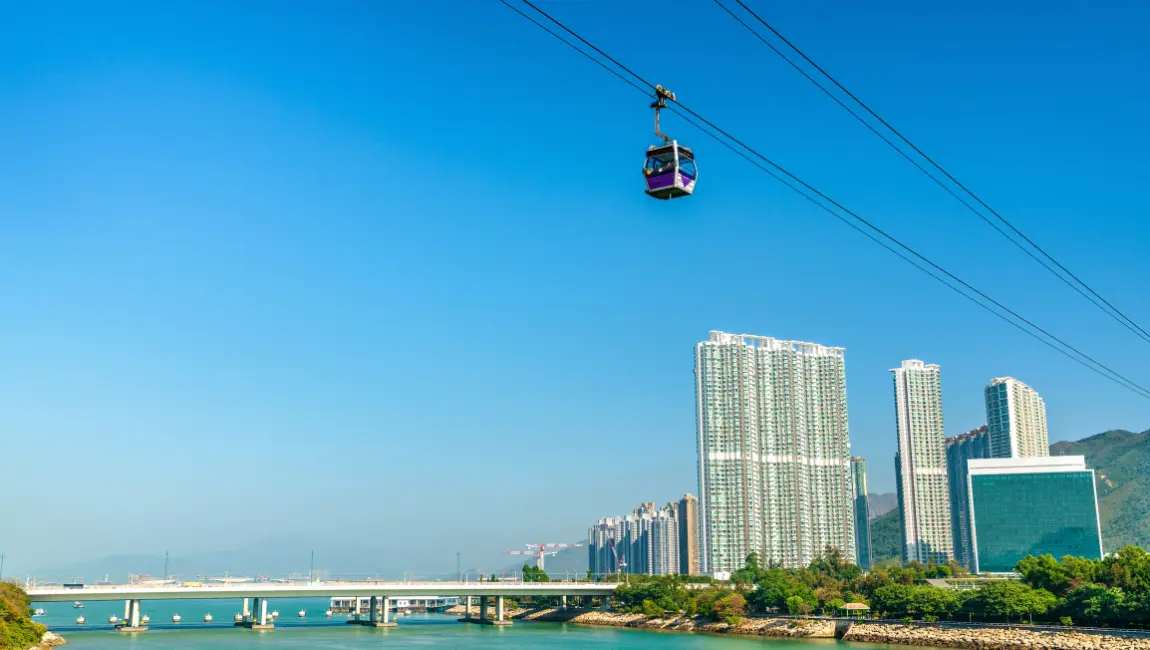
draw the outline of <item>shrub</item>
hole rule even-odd
[[[641,607],[641,613],[646,616],[652,618],[661,618],[664,614],[664,610],[650,600],[644,600]]]
[[[1060,616],[1059,621],[1060,625],[1066,626],[1068,627],[1073,625],[1071,617],[1067,616]]]
[[[902,618],[899,621],[905,624],[910,624],[914,622],[914,618],[910,616],[906,616]]]

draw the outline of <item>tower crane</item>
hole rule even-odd
[[[537,544],[525,544],[528,550],[515,550],[505,551],[504,553],[510,555],[534,555],[536,558],[536,567],[540,570],[544,570],[545,557],[549,555],[554,557],[559,551],[549,549],[560,549],[584,546],[580,543],[539,543]]]

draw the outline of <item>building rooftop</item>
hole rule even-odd
[[[846,348],[826,346],[814,343],[799,341],[784,340],[747,334],[734,334],[718,331],[710,331],[708,340],[703,344],[742,344],[758,349],[763,349],[773,351],[791,351],[814,356],[843,356]]]
[[[940,366],[936,364],[926,364],[922,361],[917,359],[903,360],[900,368],[891,369],[891,372],[895,372],[901,370],[939,370]]]
[[[946,444],[949,445],[966,440],[981,435],[986,434],[988,429],[987,425],[982,425],[982,426],[964,433],[949,437],[945,439]]]
[[[1036,473],[1049,473],[1083,471],[1087,470],[1084,456],[1056,456],[1012,458],[968,459],[968,470],[970,475],[1019,474]]]

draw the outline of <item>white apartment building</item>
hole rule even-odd
[[[1037,392],[1022,382],[1010,377],[993,378],[985,390],[988,433],[990,440],[991,456],[995,458],[1049,457],[1049,446],[1045,404]]]
[[[902,527],[903,560],[944,563],[953,557],[952,534],[940,374],[940,366],[907,359],[899,368],[893,369],[896,410],[898,450],[896,454],[897,488]]]
[[[791,567],[805,566],[828,546],[837,548],[848,557],[855,556],[855,543],[846,393],[844,349],[803,342],[712,331],[707,341],[696,344],[695,363],[699,465],[700,549],[703,573],[729,572],[742,568],[748,555],[754,551],[762,562]]]

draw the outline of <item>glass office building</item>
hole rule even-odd
[[[1093,469],[1086,469],[1084,456],[1042,457],[991,459],[971,459],[967,460],[970,500],[970,521],[974,555],[974,572],[1012,573],[1018,562],[1027,555],[1050,554],[1057,558],[1068,555],[1100,560],[1103,553]]]

